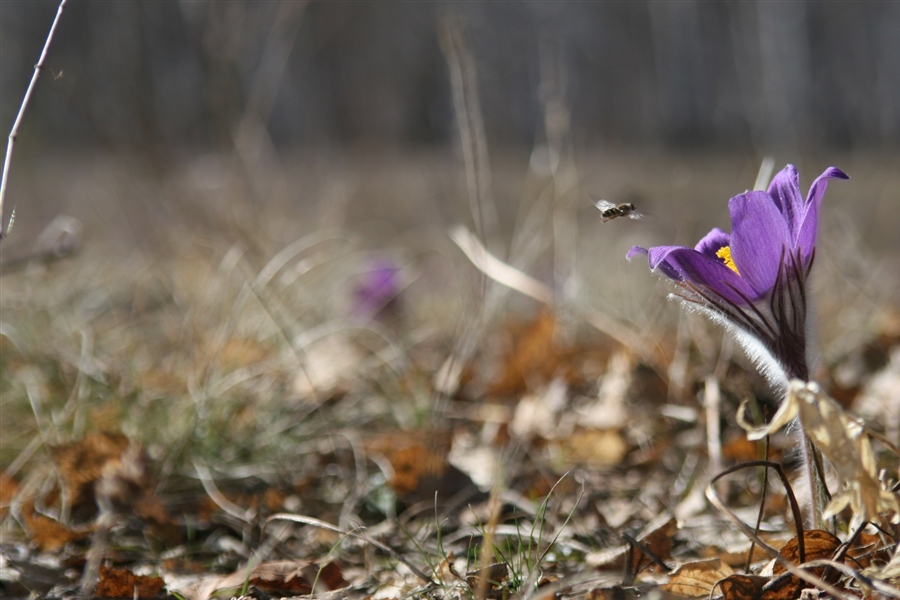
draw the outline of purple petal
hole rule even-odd
[[[635,245],[628,251],[626,255],[626,259],[630,260],[636,256],[641,254],[644,255],[648,255],[648,249]]]
[[[782,214],[793,240],[795,239],[799,229],[804,209],[804,205],[799,186],[799,175],[794,165],[789,164],[781,171],[775,175],[768,189],[768,194],[775,203]]]
[[[629,260],[639,255],[647,255],[649,260],[650,253],[653,252],[653,256],[657,257],[655,263],[650,261],[650,269],[655,270],[658,266],[666,276],[672,280],[679,281],[683,279],[682,275],[677,271],[672,269],[668,264],[664,263],[660,264],[659,256],[663,254],[668,250],[681,249],[687,248],[677,246],[655,247],[649,250],[645,248],[635,245],[628,252],[625,257]]]
[[[370,316],[376,314],[388,305],[398,294],[400,290],[400,268],[390,261],[382,259],[373,262],[369,271],[364,275],[362,280],[354,291],[355,301],[354,312],[364,316]]]
[[[654,247],[649,250],[649,262],[652,269],[658,268],[673,280],[686,281],[712,290],[728,300],[737,304],[746,304],[746,299],[754,300],[760,297],[747,283],[744,279],[720,261],[690,248],[671,246],[666,247]]]
[[[731,244],[731,235],[718,228],[714,228],[698,242],[694,249],[699,252],[712,258],[717,258],[716,253],[722,248]]]
[[[777,205],[771,201],[769,194],[758,191],[751,191],[732,198],[729,203],[733,229],[732,233],[731,254],[740,275],[756,292],[756,297],[760,297],[772,289],[778,276],[784,248],[791,249],[791,234],[784,216]]]
[[[661,270],[666,277],[675,281],[681,281],[685,279],[683,272],[679,270],[665,260],[671,252],[681,250],[692,251],[688,248],[680,246],[659,246],[650,248],[648,252],[648,260],[651,270]]]
[[[809,191],[803,217],[799,227],[795,243],[800,249],[804,261],[809,257],[815,245],[817,232],[819,208],[830,178],[849,179],[847,175],[835,167],[828,167],[813,183]]]

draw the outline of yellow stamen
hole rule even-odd
[[[740,276],[740,273],[733,260],[731,252],[730,246],[724,246],[716,252],[716,256],[722,259],[725,265],[731,269]]]

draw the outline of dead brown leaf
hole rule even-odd
[[[683,564],[674,571],[668,583],[663,585],[662,589],[671,594],[688,598],[708,596],[717,583],[733,574],[732,568],[718,559],[712,559]]]
[[[554,343],[554,335],[556,324],[553,314],[547,310],[542,310],[524,330],[515,335],[513,349],[506,358],[500,373],[491,384],[487,392],[489,396],[507,396],[520,395],[529,389],[529,381],[537,376],[543,381],[549,380],[555,373],[561,361],[561,356]]]
[[[62,549],[67,543],[83,539],[91,532],[87,529],[76,531],[49,517],[35,512],[33,502],[27,502],[22,509],[22,513],[25,524],[29,531],[31,541],[42,550],[50,552]]]
[[[760,458],[759,451],[759,442],[749,440],[745,437],[741,436],[733,439],[723,445],[722,454],[724,458],[740,462],[756,460]],[[777,460],[777,458],[770,456],[770,460]]]
[[[856,539],[855,543],[851,546],[847,553],[855,567],[866,568],[872,566],[873,560],[885,564],[891,560],[890,545],[884,544],[879,536],[865,533],[861,533]]]
[[[798,577],[794,575],[787,575],[784,566],[776,562],[773,568],[773,573],[776,577],[765,591],[759,596],[759,600],[792,600],[798,596],[801,590],[809,585]],[[821,530],[810,530],[804,532],[805,561],[811,561],[831,558],[841,544],[840,540],[831,533]],[[780,556],[796,564],[800,563],[798,538],[794,537],[785,544],[779,552]],[[817,577],[822,578],[831,583],[837,580],[840,574],[833,569],[826,573],[827,567],[819,567],[809,571]]]
[[[641,548],[636,546],[632,548],[630,543],[625,545],[608,549],[604,551],[589,554],[586,559],[587,563],[594,567],[606,569],[620,569],[626,564],[626,557],[631,556],[631,572],[635,574],[655,563],[653,559],[647,556]],[[638,542],[658,560],[664,561],[670,558],[673,545],[673,537],[678,528],[676,519],[663,520],[664,517],[659,517],[647,525],[637,538]]]
[[[0,473],[0,519],[5,517],[9,509],[10,504],[17,491],[19,486],[15,479],[6,475],[5,473]]]
[[[390,463],[393,473],[388,483],[395,493],[404,501],[433,500],[436,491],[441,499],[448,498],[466,487],[472,485],[471,479],[464,473],[449,463],[448,458],[452,442],[449,431],[395,431],[376,437],[366,443],[367,452],[383,455]]]
[[[56,446],[50,450],[62,478],[72,507],[89,505],[94,499],[94,485],[101,476],[106,465],[112,461],[118,461],[129,444],[128,438],[121,433],[105,432],[91,432],[78,442]]]
[[[769,580],[769,578],[760,576],[736,574],[728,577],[717,584],[723,595],[723,600],[757,600],[760,596],[763,587]]]
[[[216,590],[228,590],[242,587],[247,583],[270,595],[293,596],[310,594],[314,591],[318,592],[331,591],[346,588],[350,584],[344,579],[342,569],[335,561],[320,565],[306,560],[282,560],[264,562],[252,568],[248,574],[247,568],[239,569],[230,575],[220,576],[215,575],[206,578],[192,590],[178,590],[193,598],[202,599],[209,598]]]
[[[591,430],[577,431],[566,437],[555,441],[553,445],[559,453],[564,463],[592,467],[614,466],[620,463],[629,450],[629,446],[620,432],[616,430]]]
[[[664,561],[671,558],[671,551],[673,547],[673,537],[677,531],[678,527],[676,519],[670,518],[659,526],[641,536],[638,540],[642,545],[658,559]],[[634,572],[637,573],[643,566],[651,563],[651,559],[645,556],[641,550],[636,549],[635,553]]]
[[[165,585],[164,580],[156,576],[145,576],[135,575],[131,570],[102,565],[99,570],[99,577],[95,591],[96,596],[102,598],[156,598]]]
[[[804,540],[805,558],[806,562],[824,559],[830,559],[841,544],[840,539],[825,530],[809,530],[804,532]],[[780,556],[795,564],[800,564],[798,537],[794,537],[783,546],[779,552]],[[775,563],[773,572],[776,576],[787,570],[779,563]],[[822,569],[813,570],[820,578]]]

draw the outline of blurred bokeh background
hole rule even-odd
[[[50,58],[54,69],[66,73],[57,83],[43,82],[25,133],[55,145],[125,147],[171,156],[171,148],[221,148],[230,144],[233,129],[249,109],[258,113],[276,146],[361,143],[447,145],[456,134],[447,71],[439,44],[439,19],[451,10],[461,15],[478,68],[484,122],[493,143],[530,146],[540,132],[543,68],[553,61],[571,113],[575,138],[583,145],[606,143],[730,146],[768,152],[775,148],[799,149],[822,145],[841,148],[896,147],[900,129],[900,8],[893,2],[420,2],[74,2],[69,4]],[[4,2],[2,8],[2,123],[8,130],[56,9],[56,2]]]
[[[566,96],[576,142],[585,146],[610,143],[750,147],[761,153],[779,149],[896,147],[900,125],[900,8],[892,2],[478,2],[137,2],[101,3],[72,1],[63,19],[49,64],[66,75],[54,83],[44,80],[23,134],[56,147],[115,147],[171,157],[172,149],[230,149],[234,129],[249,110],[257,113],[276,147],[318,144],[448,145],[456,133],[446,64],[439,43],[439,19],[451,11],[461,16],[478,70],[484,123],[492,143],[532,146],[542,127],[542,101],[554,85]],[[50,1],[3,1],[2,8],[2,123],[8,131],[58,3]],[[560,82],[548,84],[546,69],[553,68]]]
[[[832,186],[833,222],[852,222],[894,251],[900,138],[900,4],[892,2],[329,2],[273,1],[72,2],[64,14],[42,78],[19,134],[6,213],[16,203],[20,241],[30,240],[60,211],[115,229],[127,245],[157,225],[225,218],[253,229],[258,212],[302,215],[307,225],[362,223],[389,238],[399,231],[471,221],[446,33],[450,20],[462,36],[461,61],[471,63],[474,102],[488,149],[500,236],[511,237],[522,203],[539,196],[541,177],[554,176],[563,162],[577,169],[568,205],[591,217],[590,196],[633,202],[658,217],[635,242],[690,241],[727,218],[723,202],[752,185],[762,157],[773,156],[777,169],[790,161],[800,167],[804,187],[829,164],[839,166],[854,177],[852,186]],[[57,1],[5,1],[0,4],[0,123],[8,133],[57,7]],[[252,206],[251,215],[224,215],[236,205]]]

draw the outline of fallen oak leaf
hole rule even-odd
[[[265,562],[252,569],[249,580],[250,584],[270,594],[280,594],[301,595],[310,594],[316,591],[332,591],[344,588],[350,584],[343,578],[341,567],[334,562],[326,563],[320,566],[304,561],[286,560]]]
[[[252,586],[270,595],[287,596],[307,595],[315,592],[332,591],[348,587],[349,583],[344,579],[340,566],[333,562],[320,565],[310,561],[295,559],[263,562],[251,567],[245,566],[228,575],[212,575],[199,578],[186,585],[180,585],[174,578],[169,587],[190,600],[207,600],[217,593],[239,589],[247,585]]]
[[[129,439],[121,433],[105,432],[91,432],[77,442],[52,447],[50,451],[65,486],[65,490],[73,507],[86,506],[94,502],[94,485],[100,479],[107,464],[113,461],[118,461],[129,445]]]
[[[673,545],[673,537],[678,528],[677,520],[664,514],[651,521],[635,539],[625,534],[621,534],[626,543],[622,545],[595,552],[588,553],[586,560],[588,565],[598,568],[620,568],[627,565],[631,576],[636,575],[645,567],[655,563],[657,564],[670,558]],[[653,556],[648,556],[648,552]]]
[[[695,597],[708,596],[718,583],[734,574],[732,568],[717,558],[686,563],[679,566],[674,570],[668,583],[661,586],[662,590],[670,594],[690,598]]]
[[[806,562],[831,558],[841,545],[841,540],[829,532],[822,530],[808,530],[803,533],[805,553]],[[795,564],[799,564],[799,548],[798,537],[796,536],[784,545],[779,552],[779,555]],[[781,563],[776,562],[773,568],[773,574],[779,575],[787,571]],[[819,577],[824,577],[821,569],[811,571]]]
[[[0,473],[0,519],[2,519],[6,514],[15,495],[19,488],[17,481],[4,473]]]
[[[58,521],[42,514],[36,513],[32,500],[22,506],[22,516],[29,533],[31,541],[44,551],[53,552],[61,549],[70,542],[86,538],[93,531],[91,526],[77,529],[71,529]]]
[[[769,581],[768,577],[753,575],[734,574],[722,580],[717,583],[718,588],[722,591],[723,596],[723,600],[756,600],[760,595],[765,584]]]
[[[99,579],[94,593],[96,597],[105,598],[155,598],[165,585],[164,580],[156,576],[146,576],[136,575],[131,570],[102,565],[99,570]]]

